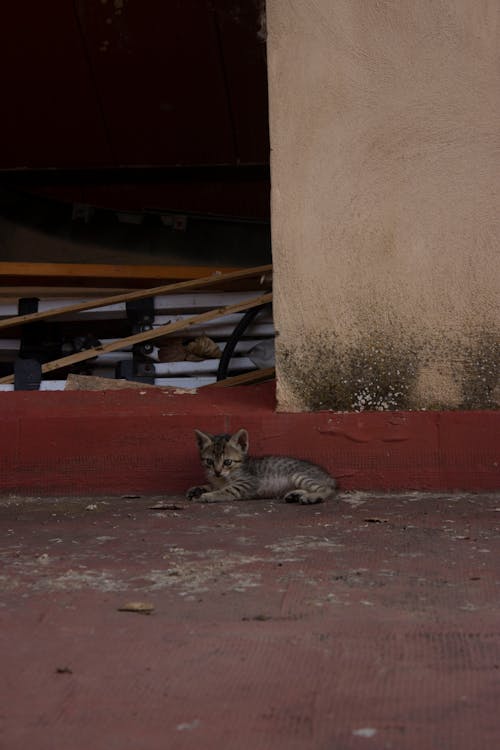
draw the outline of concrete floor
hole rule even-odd
[[[467,750],[500,747],[500,494],[427,495],[419,493],[384,495],[344,493],[328,505],[305,507],[262,501],[197,506],[177,499],[135,497],[84,499],[3,498],[0,510],[0,659],[0,747],[4,750],[165,750],[295,750],[345,750],[393,748],[397,750]],[[118,610],[132,601],[155,607],[150,615]],[[168,507],[151,509],[160,500]]]

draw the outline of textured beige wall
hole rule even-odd
[[[500,2],[492,0],[267,0],[272,182],[272,222],[275,275],[275,316],[278,332],[278,397],[281,410],[390,408],[468,408],[493,406],[498,396],[498,254],[500,228]]]

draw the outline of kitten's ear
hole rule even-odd
[[[194,430],[198,446],[200,451],[212,443],[212,436],[197,429]]]
[[[247,430],[243,429],[238,430],[231,438],[230,442],[234,445],[240,448],[245,455],[248,451],[249,443],[248,433]]]

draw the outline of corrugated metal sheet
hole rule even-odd
[[[55,0],[49,5],[32,0],[23,3],[5,2],[0,30],[2,110],[0,168],[69,168],[135,166],[232,165],[268,162],[267,94],[265,48],[260,29],[259,0],[245,0],[237,3],[221,0],[78,0],[74,3]]]

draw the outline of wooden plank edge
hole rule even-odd
[[[203,389],[212,388],[231,387],[231,386],[255,384],[275,378],[276,373],[274,367],[270,367],[230,377],[223,380],[217,381],[208,385],[202,386]]]
[[[193,280],[205,277],[215,272],[213,266],[187,266],[112,264],[102,264],[19,262],[4,261],[0,263],[0,284],[3,277],[58,278],[69,279],[73,277],[79,278],[98,279],[106,278],[120,280],[133,278],[146,279],[159,279],[170,280],[174,279]],[[223,267],[217,270],[221,273],[235,272],[243,269],[234,267]]]
[[[263,278],[273,270],[271,264],[247,269],[243,269],[223,274],[216,272],[204,278],[172,283],[144,290],[139,290],[92,300],[81,303],[77,303],[52,310],[11,317],[0,321],[0,330],[25,323],[37,321],[73,312],[78,312],[91,309],[162,294],[167,294],[174,291],[203,288],[215,285],[223,281],[245,278],[253,276],[259,276]]]

